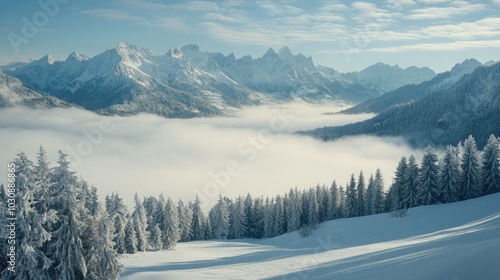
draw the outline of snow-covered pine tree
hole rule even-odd
[[[482,190],[481,165],[479,152],[478,152],[475,140],[471,135],[464,142],[463,147],[462,158],[460,183],[459,188],[459,199],[464,200],[478,197],[482,194]]]
[[[215,206],[211,209],[210,214],[210,222],[214,238],[217,239],[228,239],[229,223],[229,213],[226,200],[225,200],[220,193],[219,199]]]
[[[162,234],[163,249],[174,249],[176,245],[180,238],[180,233],[178,225],[179,225],[178,216],[176,208],[171,198],[168,197],[164,207],[164,228]]]
[[[357,205],[357,212],[359,216],[363,216],[368,214],[369,211],[366,208],[366,192],[365,181],[363,173],[361,170],[358,178],[357,189],[357,200],[356,198]]]
[[[346,212],[346,193],[344,187],[341,185],[340,185],[338,194],[339,198],[339,218],[342,218],[347,217]]]
[[[301,225],[300,220],[300,218],[302,214],[302,205],[299,192],[298,191],[296,187],[295,188],[295,189],[290,188],[288,199],[289,199],[287,215],[288,215],[287,222],[287,231],[290,232],[295,231],[299,229]]]
[[[405,177],[402,186],[403,197],[402,202],[402,208],[409,208],[418,206],[417,201],[417,194],[418,180],[420,172],[418,164],[415,159],[415,158],[412,154],[408,160],[407,169],[406,167]]]
[[[392,194],[391,198],[392,202],[392,210],[396,210],[406,208],[407,206],[404,199],[405,199],[406,191],[405,191],[407,175],[407,168],[408,166],[406,157],[402,157],[398,164],[395,174],[394,182],[392,186]]]
[[[15,178],[16,194],[15,211],[17,220],[16,221],[17,230],[15,247],[17,247],[16,262],[16,279],[49,279],[48,272],[51,262],[43,252],[43,247],[51,237],[50,233],[46,231],[43,226],[47,223],[44,213],[39,213],[35,206],[34,194],[36,178],[33,164],[22,151],[14,162],[16,166]],[[0,275],[2,279],[8,279],[13,274],[9,271],[5,270]],[[55,215],[52,215],[51,222],[55,221]],[[3,213],[5,208],[1,208]]]
[[[318,212],[319,222],[321,223],[326,221],[327,213],[327,208],[328,204],[327,200],[328,192],[325,186],[324,185],[320,186],[319,183],[316,187],[316,195],[318,203]]]
[[[158,224],[155,224],[152,229],[150,233],[150,244],[151,250],[156,251],[160,250],[164,247],[162,241],[162,233],[160,228]]]
[[[143,204],[139,198],[138,194],[135,192],[134,198],[135,206],[134,211],[132,215],[132,220],[135,232],[136,232],[137,246],[137,251],[147,251],[149,248],[149,238],[148,223],[145,209]]]
[[[115,244],[115,249],[118,254],[123,254],[126,252],[125,239],[125,229],[129,219],[128,214],[127,208],[123,202],[122,198],[116,193],[114,193],[110,196],[106,196],[106,210],[108,214],[113,222],[114,231],[114,236],[113,241]]]
[[[437,204],[441,202],[441,186],[439,180],[439,175],[438,158],[431,146],[429,146],[425,149],[425,153],[422,159],[419,178],[418,182],[417,197],[417,205],[428,205]]]
[[[264,201],[262,197],[258,197],[254,199],[253,208],[252,225],[253,223],[252,233],[252,237],[255,238],[260,238],[264,237]]]
[[[449,145],[443,156],[441,163],[440,179],[441,189],[441,200],[445,203],[450,203],[458,201],[459,199],[458,191],[460,179],[460,160],[458,156],[458,149],[454,147]]]
[[[374,208],[373,206],[372,208],[372,202],[373,204],[374,197],[373,197],[375,193],[374,188],[375,187],[373,174],[371,174],[368,180],[366,200],[366,204],[365,206],[367,214],[368,215],[376,214],[373,212]]]
[[[116,251],[114,250],[113,235],[114,230],[113,225],[107,213],[103,208],[99,202],[91,218],[92,226],[89,226],[85,235],[85,239],[92,242],[84,242],[86,265],[87,263],[87,274],[86,279],[92,280],[109,279],[118,279],[118,277],[122,267],[118,260]]]
[[[351,177],[350,181],[347,185],[346,196],[346,217],[353,217],[357,216],[357,210],[358,208],[357,203],[356,184],[354,174],[352,174]]]
[[[500,192],[500,141],[493,135],[491,135],[483,151],[482,158],[483,163],[482,167],[483,189],[482,188],[483,195],[494,194],[492,193]]]
[[[180,241],[183,242],[187,242],[191,240],[192,238],[192,223],[193,215],[188,205],[184,205],[183,201],[180,198],[177,205],[178,218],[179,222]]]
[[[34,205],[40,213],[47,213],[47,206],[49,202],[49,191],[51,184],[51,175],[50,164],[47,157],[45,149],[41,145],[37,155],[37,163],[35,167],[35,180],[34,199],[38,202]]]
[[[339,192],[336,181],[333,181],[329,191],[329,195],[327,196],[328,200],[327,219],[330,220],[336,219],[340,218],[339,199],[339,195],[338,192]]]
[[[285,233],[285,227],[286,225],[284,221],[284,207],[283,198],[279,195],[277,195],[273,207],[272,211],[273,219],[274,222],[272,231],[274,236],[277,236],[282,234]]]
[[[56,210],[58,215],[58,220],[52,227],[52,237],[48,247],[48,254],[50,259],[54,262],[49,272],[51,279],[69,280],[72,279],[85,279],[87,272],[87,268],[83,250],[81,237],[85,229],[86,224],[84,222],[86,219],[85,214],[84,201],[81,196],[81,182],[78,182],[74,172],[69,170],[69,163],[67,159],[67,155],[60,151],[59,154],[58,166],[54,168],[50,193],[52,200],[48,208]]]
[[[377,168],[374,179],[373,184],[372,193],[371,212],[375,214],[383,213],[385,208],[384,198],[384,194],[383,190],[384,188],[384,184],[381,169]]]
[[[244,202],[241,196],[236,199],[236,200],[232,205],[230,209],[230,227],[228,235],[228,238],[234,239],[238,239],[246,237],[247,230],[247,221],[245,213]]]
[[[206,217],[203,227],[205,230],[205,235],[204,240],[210,240],[214,238],[213,230],[212,229],[211,222],[209,217]]]
[[[133,223],[133,219],[129,219],[127,222],[125,229],[125,253],[132,254],[136,253],[137,251],[137,241],[135,228]]]
[[[319,204],[317,199],[316,192],[313,187],[309,190],[309,200],[308,207],[309,205],[308,214],[308,223],[307,225],[312,227],[314,228],[320,223],[319,216]]]
[[[192,239],[195,240],[202,240],[206,239],[206,230],[204,227],[205,221],[206,219],[204,214],[201,208],[201,202],[198,195],[197,194],[194,201],[192,204]]]
[[[263,236],[266,237],[274,237],[274,230],[273,232],[274,226],[273,228],[274,220],[273,209],[274,207],[273,198],[269,199],[267,196],[265,203],[264,210],[264,232]]]
[[[254,231],[255,227],[253,213],[253,201],[252,196],[248,193],[245,198],[244,203],[244,211],[246,219],[247,231],[245,234],[246,237],[253,237],[254,235]]]

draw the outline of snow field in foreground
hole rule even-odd
[[[142,279],[383,279],[447,279],[451,280],[468,279],[500,279],[500,193],[484,197],[456,203],[415,208],[408,211],[406,217],[398,218],[385,214],[364,217],[336,220],[325,223],[309,237],[302,238],[295,232],[269,239],[257,240],[249,239],[220,241],[203,241],[179,243],[174,251],[166,251],[142,253],[121,256],[120,261],[125,266],[120,278],[129,280]]]

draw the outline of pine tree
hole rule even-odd
[[[36,207],[40,213],[47,213],[47,206],[49,202],[49,191],[51,184],[51,177],[50,164],[43,146],[40,146],[39,151],[37,155],[37,163],[35,167],[35,179],[34,200],[37,201]]]
[[[178,225],[179,225],[178,216],[176,208],[171,198],[169,196],[164,207],[164,226],[162,234],[162,241],[164,249],[174,249],[176,245],[180,238],[180,233]]]
[[[197,194],[194,201],[192,205],[192,239],[195,240],[204,240],[206,237],[206,230],[204,227],[205,221],[206,219],[201,208],[201,203],[199,198]]]
[[[58,166],[53,170],[52,183],[50,193],[52,198],[52,202],[50,208],[58,212],[58,221],[52,228],[52,239],[48,246],[48,253],[51,259],[54,263],[51,269],[50,275],[52,279],[68,280],[73,279],[84,279],[87,273],[87,268],[84,255],[81,237],[85,229],[85,210],[81,196],[81,183],[78,182],[74,173],[68,169],[70,164],[67,160],[67,155],[60,151],[59,152]]]
[[[351,179],[349,184],[347,184],[346,197],[346,217],[353,217],[357,216],[357,212],[358,206],[357,208],[356,189],[356,184],[354,176],[352,173],[351,178]]]
[[[253,210],[253,200],[251,195],[247,194],[244,201],[244,211],[246,219],[247,230],[245,234],[245,236],[249,237],[253,237],[254,236],[255,226],[254,222],[255,222]]]
[[[273,221],[274,221],[273,226],[272,233],[273,231],[273,236],[277,236],[282,234],[285,233],[284,212],[284,205],[282,197],[279,195],[277,195],[272,211],[273,211],[272,216],[273,214]]]
[[[383,194],[384,184],[381,170],[378,168],[376,172],[375,177],[373,183],[372,193],[371,198],[372,196],[371,208],[372,206],[371,212],[374,214],[384,213],[383,212],[385,208],[384,205],[384,192]]]
[[[458,191],[460,179],[460,164],[458,154],[458,149],[452,146],[448,146],[443,157],[441,164],[440,180],[442,191],[442,201],[445,203],[449,203],[458,201],[459,199]]]
[[[137,252],[137,242],[136,233],[133,222],[133,219],[129,219],[127,223],[125,229],[125,252],[129,254],[133,254]]]
[[[264,232],[263,236],[266,237],[275,237],[273,229],[274,219],[273,211],[272,211],[274,207],[273,199],[266,198],[264,209]]]
[[[402,186],[403,197],[402,202],[402,208],[410,208],[418,206],[417,199],[417,192],[418,180],[420,172],[419,167],[413,155],[409,157],[408,163],[405,174],[404,182]]]
[[[260,238],[264,237],[264,212],[265,210],[264,201],[262,197],[254,198],[253,209],[252,223],[254,226],[252,230],[253,234],[252,237],[256,238]]]
[[[16,279],[49,279],[48,270],[50,266],[51,262],[43,252],[43,247],[47,241],[51,239],[51,234],[42,226],[47,224],[46,213],[39,213],[35,207],[34,192],[36,182],[33,164],[22,151],[14,162],[16,166],[15,176],[16,198],[15,207],[17,232],[15,245],[17,249],[16,260]],[[8,279],[9,275],[13,275],[10,271],[6,270],[0,275],[3,279]],[[56,217],[53,214],[49,222],[55,222]],[[3,213],[5,208],[1,208]],[[7,224],[3,224],[3,228]]]
[[[177,205],[178,218],[179,222],[180,240],[180,241],[185,242],[189,242],[192,238],[192,224],[193,214],[191,210],[188,206],[184,205],[183,201],[180,198]]]
[[[227,203],[225,199],[223,199],[222,195],[219,195],[219,199],[216,205],[211,209],[210,214],[210,222],[212,229],[213,235],[215,239],[228,239],[229,223],[229,214],[227,206]]]
[[[122,267],[118,260],[116,251],[114,250],[113,235],[114,230],[110,219],[107,213],[99,203],[91,219],[92,226],[89,226],[86,232],[86,240],[91,242],[84,242],[85,254],[85,258],[87,266],[87,274],[86,279],[96,280],[103,279],[118,279],[118,277]]]
[[[406,157],[402,157],[396,169],[394,182],[391,189],[393,193],[391,197],[392,203],[392,210],[396,210],[406,208],[407,206],[404,200],[406,192],[405,188],[407,184],[406,179],[408,178],[407,171],[408,166]]]
[[[247,227],[247,219],[245,213],[244,202],[240,195],[232,205],[231,209],[230,218],[230,227],[228,235],[228,238],[237,239],[244,238],[248,230]]]
[[[482,158],[483,164],[482,170],[483,186],[482,191],[484,195],[500,192],[500,141],[493,135],[491,135],[488,140],[487,144],[484,148]]]
[[[375,214],[374,209],[375,209],[372,205],[374,198],[375,197],[373,197],[375,193],[374,188],[375,187],[373,174],[371,174],[368,180],[366,200],[366,209],[367,215],[371,215]]]
[[[339,201],[338,187],[337,186],[336,181],[333,181],[329,191],[329,195],[327,196],[328,200],[327,205],[328,205],[327,214],[327,219],[330,220],[336,219],[340,218]]]
[[[319,206],[317,198],[316,193],[312,187],[309,191],[309,201],[308,206],[309,204],[308,215],[308,225],[313,227],[313,228],[317,226],[320,222],[319,217]]]
[[[481,164],[480,161],[479,153],[477,149],[476,143],[473,137],[469,136],[465,141],[463,147],[462,162],[461,169],[462,171],[460,179],[459,194],[459,199],[464,200],[478,197],[481,195],[482,191]]]
[[[299,229],[301,225],[300,220],[300,218],[302,214],[302,205],[299,193],[297,189],[297,188],[293,189],[290,189],[289,196],[289,201],[287,215],[288,215],[287,224],[287,231],[290,232],[295,231]]]
[[[213,230],[212,229],[211,222],[208,216],[205,220],[203,227],[205,230],[205,235],[204,240],[210,240],[214,238]]]
[[[134,196],[135,207],[134,211],[132,215],[132,221],[136,235],[137,245],[137,251],[147,251],[149,247],[149,240],[148,223],[145,209],[139,198],[138,194],[136,192]]]
[[[437,156],[434,152],[434,149],[430,146],[428,146],[422,159],[420,177],[419,177],[417,193],[417,200],[419,205],[428,205],[437,204],[441,202],[441,189],[439,179],[439,168],[437,164],[438,160]]]
[[[123,254],[126,252],[125,231],[129,218],[127,209],[125,205],[122,200],[117,193],[113,193],[110,198],[108,195],[106,198],[106,210],[111,219],[113,223],[114,231],[114,236],[113,241],[115,244],[115,249],[118,254]]]
[[[361,170],[358,178],[357,191],[357,200],[356,198],[357,206],[357,211],[358,215],[362,216],[367,214],[366,206],[366,194],[365,181],[364,176],[362,171]]]
[[[346,193],[343,186],[341,185],[339,188],[339,218],[342,218],[347,217],[346,210]]]
[[[150,245],[152,250],[155,251],[161,250],[164,247],[162,241],[162,235],[161,230],[158,224],[154,224],[156,225],[152,228],[152,230],[150,234],[150,241],[151,239]]]

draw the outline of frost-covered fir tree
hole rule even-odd
[[[316,187],[316,196],[318,203],[318,212],[319,222],[321,223],[326,221],[327,213],[327,201],[328,191],[327,191],[325,186],[324,185],[320,186],[319,183]]]
[[[41,214],[47,212],[47,206],[49,202],[49,191],[51,184],[51,177],[50,164],[44,148],[40,146],[37,156],[37,163],[35,167],[35,181],[34,198],[37,202],[35,206]]]
[[[51,238],[51,234],[42,226],[47,224],[46,213],[39,213],[35,206],[34,191],[36,183],[33,163],[21,152],[14,162],[16,167],[15,176],[16,197],[15,208],[17,232],[15,245],[17,249],[16,260],[16,279],[49,279],[49,269],[52,262],[43,252],[43,248],[48,240]],[[9,277],[13,275],[10,271],[5,270],[0,275],[2,279],[10,279]],[[50,223],[55,221],[55,213],[52,212]],[[5,208],[1,208],[3,213]],[[4,223],[2,227],[5,227],[6,223]]]
[[[462,200],[474,198],[481,196],[482,190],[481,165],[479,152],[478,152],[475,140],[471,135],[464,142],[463,147],[461,169],[461,173],[459,189],[459,198]]]
[[[236,200],[232,205],[230,209],[230,227],[228,235],[228,238],[234,239],[238,239],[246,237],[247,229],[247,219],[245,213],[244,202],[241,196],[236,199]]]
[[[162,234],[162,241],[164,249],[174,249],[177,243],[180,239],[179,223],[177,211],[172,199],[169,196],[164,207],[164,226]]]
[[[428,205],[437,204],[441,202],[441,186],[439,180],[439,173],[438,158],[431,146],[429,146],[425,149],[425,153],[422,159],[418,184],[417,195],[417,201],[418,205]]]
[[[308,226],[315,227],[320,223],[319,214],[319,205],[315,191],[312,187],[309,191],[309,200],[308,207],[309,205],[308,214]]]
[[[482,167],[482,172],[483,184],[482,189],[483,195],[486,195],[498,192],[500,192],[500,141],[493,135],[491,135],[488,140],[487,144],[483,150],[482,159],[483,164]]]
[[[114,249],[113,236],[114,229],[110,219],[107,213],[99,203],[94,213],[91,217],[91,225],[86,232],[86,239],[92,242],[84,242],[88,245],[85,251],[85,256],[87,267],[87,274],[86,279],[92,280],[109,279],[117,279],[122,268],[122,267],[117,258],[117,254]]]
[[[374,214],[376,214],[383,213],[385,208],[384,205],[384,194],[383,190],[384,188],[384,184],[381,170],[378,167],[373,181],[373,185],[371,197],[372,201],[371,202],[371,206],[372,208],[370,212]]]
[[[342,218],[347,217],[346,212],[346,193],[344,187],[341,185],[340,184],[339,191],[339,217]]]
[[[444,154],[441,162],[440,173],[441,195],[441,200],[445,203],[450,203],[458,201],[459,199],[458,191],[460,179],[460,161],[458,155],[458,149],[452,146],[448,146]]]
[[[404,201],[406,192],[405,191],[407,175],[407,161],[406,157],[402,157],[398,164],[395,174],[394,182],[392,186],[392,194],[391,198],[392,202],[392,210],[402,209],[407,207],[405,200]]]
[[[162,233],[160,228],[158,224],[155,224],[152,229],[150,233],[150,237],[151,243],[150,241],[151,250],[156,251],[160,250],[164,247],[162,241]]]
[[[246,219],[246,223],[247,227],[246,226],[247,231],[244,235],[248,237],[253,237],[254,235],[254,231],[255,227],[253,213],[253,200],[251,195],[247,194],[244,201],[244,211]]]
[[[48,207],[58,212],[58,220],[52,228],[52,238],[47,248],[50,259],[54,262],[49,272],[52,279],[66,280],[75,279],[85,279],[87,272],[87,268],[84,255],[81,237],[85,229],[85,210],[81,194],[81,185],[73,172],[69,170],[69,163],[67,159],[67,155],[60,151],[59,154],[58,166],[53,170],[52,181],[50,192],[52,199],[52,204]]]
[[[215,239],[227,239],[229,230],[229,213],[226,200],[219,194],[219,199],[215,206],[211,209],[210,214],[210,222],[212,230],[213,235]]]
[[[127,209],[121,197],[116,193],[114,193],[110,196],[106,196],[106,210],[112,221],[115,230],[113,242],[115,243],[115,249],[118,254],[123,254],[127,251],[126,248],[125,235],[126,237],[125,231],[129,218]]]
[[[402,208],[409,208],[418,206],[417,202],[417,198],[418,180],[420,172],[419,167],[413,155],[411,155],[408,160],[407,169],[406,167],[405,177],[402,186],[403,197],[402,202]]]
[[[180,240],[180,241],[185,242],[189,242],[192,238],[192,221],[193,215],[191,211],[191,209],[188,205],[184,205],[183,201],[180,198],[177,205],[178,218],[179,222]]]
[[[132,215],[132,220],[134,228],[136,234],[137,246],[137,251],[147,251],[149,248],[149,235],[147,218],[145,209],[142,202],[141,202],[137,193],[135,193],[134,198],[135,206],[134,211]]]
[[[289,200],[287,214],[288,215],[287,222],[287,231],[290,232],[295,231],[299,229],[301,225],[300,220],[300,218],[302,214],[302,205],[299,192],[298,192],[297,188],[293,189],[290,189],[288,198]]]
[[[209,218],[210,217],[206,217],[203,227],[205,229],[205,233],[204,240],[209,240],[214,238],[213,230],[212,229],[211,222]]]
[[[264,210],[264,232],[263,236],[266,237],[274,237],[274,230],[273,232],[274,226],[273,228],[274,222],[274,218],[273,211],[274,205],[272,197],[270,200],[267,196],[265,203]]]
[[[192,239],[195,240],[204,240],[206,235],[206,230],[204,227],[205,221],[206,219],[204,214],[201,208],[201,202],[198,195],[197,194],[194,201],[192,204]]]
[[[364,176],[362,171],[361,170],[358,178],[357,189],[357,200],[356,198],[357,206],[357,211],[358,215],[362,216],[367,214],[366,205],[366,192],[365,181]]]
[[[284,213],[284,203],[283,198],[279,195],[277,195],[272,211],[273,219],[274,222],[272,232],[273,230],[273,236],[277,236],[282,234],[285,233],[285,223],[284,218],[285,220]]]
[[[134,229],[133,219],[129,219],[126,225],[125,230],[125,252],[129,254],[133,254],[137,252],[137,241],[135,227]]]
[[[328,203],[327,212],[327,219],[330,220],[336,219],[340,218],[339,200],[339,196],[338,192],[339,192],[336,181],[333,181],[329,191],[328,200],[327,205]]]
[[[258,197],[254,199],[253,208],[252,213],[253,211],[252,219],[253,217],[252,224],[254,225],[252,229],[252,237],[256,238],[260,238],[264,237],[264,212],[265,210],[264,201],[262,197]]]
[[[354,174],[352,174],[351,177],[350,182],[347,184],[345,208],[346,213],[346,217],[353,217],[357,216],[357,210],[358,208],[357,203],[357,199],[356,184]]]
[[[371,174],[368,180],[366,200],[366,209],[367,215],[370,215],[375,214],[374,209],[375,209],[372,205],[374,198],[375,197],[373,197],[375,193],[374,188],[375,187],[373,174]]]

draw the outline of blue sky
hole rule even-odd
[[[500,0],[475,1],[433,0],[328,1],[324,0],[297,1],[289,0],[246,1],[234,0],[202,1],[104,0],[60,0],[14,1],[1,0],[0,21],[0,64],[16,61],[26,61],[30,58],[37,59],[48,54],[61,61],[74,51],[91,56],[114,47],[120,42],[125,42],[149,49],[160,54],[166,53],[168,49],[193,43],[199,45],[203,51],[220,52],[226,55],[232,52],[238,57],[248,54],[255,58],[260,56],[269,48],[277,49],[286,45],[295,53],[302,53],[307,56],[311,55],[315,63],[332,67],[343,72],[360,70],[379,61],[393,65],[398,64],[402,67],[413,65],[430,67],[438,72],[448,70],[456,63],[468,58],[475,58],[483,62],[490,60],[500,61]]]

